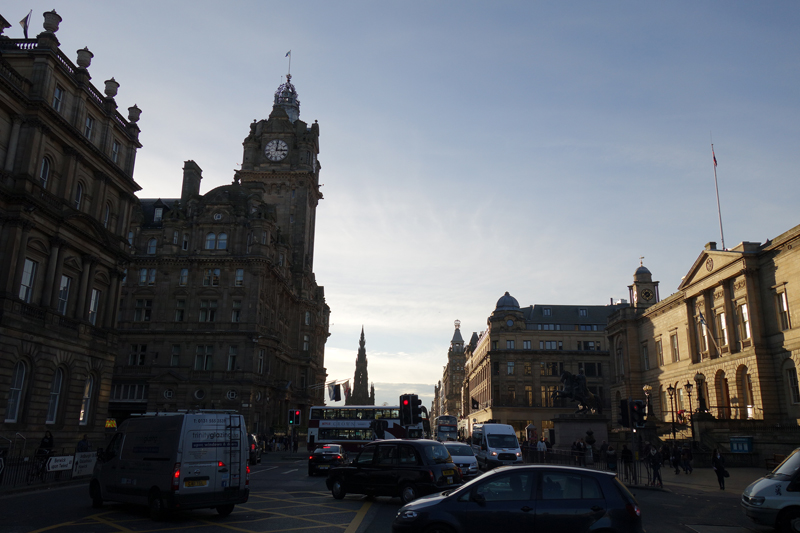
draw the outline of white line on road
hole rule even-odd
[[[259,469],[258,471],[252,471],[251,469],[251,474],[249,475],[253,476],[252,475],[279,468],[277,466],[273,466],[271,467],[267,467],[263,469]]]
[[[281,473],[283,474],[287,474],[293,472],[298,471],[298,469],[294,469]]]

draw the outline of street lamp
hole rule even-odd
[[[707,410],[706,401],[704,391],[705,376],[698,371],[694,377],[694,380],[698,389],[698,404],[699,402],[698,411],[701,413],[705,413]]]
[[[687,378],[687,381],[684,387],[687,392],[689,400],[690,406],[690,423],[692,443],[692,447],[694,447],[695,438],[694,435],[693,419],[692,400],[692,394],[693,386],[691,382]]]
[[[671,421],[673,441],[674,442],[676,438],[675,419],[675,415],[674,404],[673,399],[676,391],[675,386],[671,385],[666,389],[670,397]]]
[[[650,402],[650,396],[652,389],[652,385],[646,384],[642,387],[646,398],[646,420],[652,415],[652,410]]]

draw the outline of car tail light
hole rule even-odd
[[[174,491],[179,489],[180,485],[180,469],[181,463],[175,463],[174,468],[172,479],[171,489]]]
[[[309,460],[312,460],[313,458],[313,456],[309,456]]]
[[[245,485],[248,486],[249,486],[250,478],[250,472],[251,472],[249,463],[248,465],[247,463],[246,470],[246,481]]]
[[[255,449],[255,444],[251,444],[251,451],[254,451]]]
[[[428,471],[430,477],[430,481],[433,483],[435,483],[436,479],[435,478],[434,472],[431,470]]]
[[[222,461],[219,461],[218,463],[218,467],[224,467],[225,465],[226,464]]]
[[[341,455],[337,455],[336,458],[337,460],[341,460],[342,458],[342,456]]]
[[[635,518],[637,517],[641,517],[641,512],[640,508],[636,505],[629,503],[626,505],[626,509],[631,516]]]

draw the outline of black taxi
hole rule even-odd
[[[333,468],[329,472],[326,483],[334,498],[343,499],[347,493],[397,497],[405,504],[420,496],[454,488],[462,484],[461,474],[443,443],[431,440],[408,440],[398,439],[378,441],[365,445],[353,462],[346,466]]]

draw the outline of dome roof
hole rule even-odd
[[[231,184],[218,187],[203,195],[203,204],[221,204],[244,205],[249,197],[252,193],[252,191],[238,184]]]
[[[647,268],[642,265],[639,266],[634,274],[634,282],[652,282],[652,276],[651,272]]]
[[[506,291],[505,293],[497,302],[495,311],[519,311],[520,309],[519,305],[517,300],[513,297]]]
[[[276,91],[274,97],[274,107],[280,107],[284,109],[292,122],[295,122],[299,117],[299,111],[300,103],[297,92],[294,86],[291,82],[291,75],[287,73],[286,82],[280,85]]]

